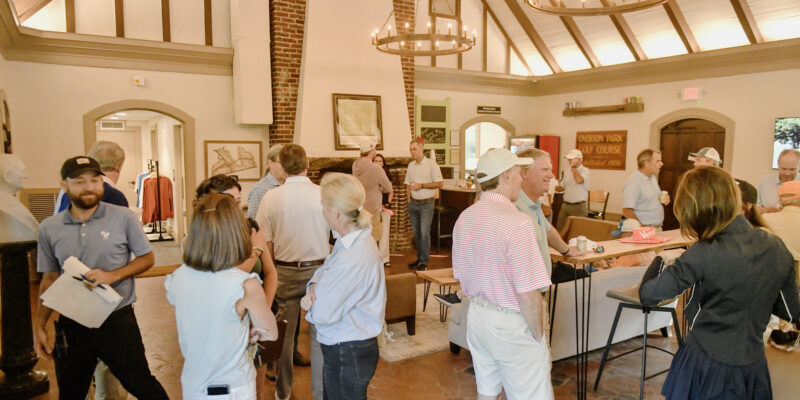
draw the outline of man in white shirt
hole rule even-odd
[[[328,239],[330,230],[322,213],[320,187],[307,178],[308,160],[304,150],[300,145],[288,144],[280,152],[278,158],[287,176],[284,184],[267,192],[262,199],[256,218],[265,235],[268,247],[275,258],[279,284],[275,297],[278,307],[277,320],[288,320],[281,356],[278,362],[276,389],[276,398],[283,400],[291,396],[293,377],[293,353],[295,334],[300,316],[300,300],[305,295],[307,282],[323,263],[330,250]],[[322,400],[322,355],[313,324],[311,327],[311,347],[312,393],[316,400]]]
[[[409,149],[413,160],[409,165],[404,182],[407,186],[408,211],[414,237],[414,243],[417,250],[417,260],[410,264],[408,268],[415,268],[419,270],[427,269],[430,250],[430,229],[434,211],[434,199],[438,188],[442,187],[444,183],[440,168],[434,160],[424,157],[423,148],[424,144],[420,138],[411,141]]]
[[[573,216],[588,217],[588,198],[589,176],[590,172],[588,168],[582,165],[582,154],[578,149],[573,149],[563,157],[567,159],[570,170],[564,175],[563,182],[563,187],[557,189],[563,190],[563,196],[564,202],[560,210],[557,220],[556,226],[562,228],[568,216]]]
[[[758,195],[757,208],[762,214],[780,211],[781,207],[777,194],[778,189],[783,183],[795,180],[800,180],[800,175],[798,175],[798,164],[800,161],[800,151],[792,149],[786,149],[779,154],[778,163],[778,172],[770,174],[763,178],[758,187]]]

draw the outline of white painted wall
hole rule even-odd
[[[66,32],[65,4],[65,0],[53,0],[24,22],[22,26],[36,29],[61,32]]]
[[[123,5],[124,17],[125,37],[129,38],[159,41],[163,39],[161,11],[161,0],[124,0]]]
[[[205,41],[204,8],[204,3],[201,1],[184,1],[170,1],[170,21],[171,41],[177,43],[204,45]]]
[[[384,156],[405,156],[411,135],[400,60],[398,56],[377,52],[369,40],[370,27],[385,20],[392,8],[392,0],[370,1],[345,0],[333,2],[326,0],[310,0],[307,7],[306,30],[304,41],[304,57],[301,72],[295,132],[295,142],[303,146],[310,156],[356,156],[358,151],[334,151],[332,93],[381,95]]]
[[[75,2],[75,29],[76,33],[83,34],[107,36],[116,36],[115,7],[115,2],[106,0],[89,0],[87,1],[79,1]]]
[[[232,98],[232,77],[146,71],[139,71],[5,61],[0,56],[0,81],[9,98],[12,111],[14,150],[28,165],[30,177],[26,187],[57,187],[59,169],[64,159],[84,152],[83,135],[83,115],[98,106],[126,99],[148,99],[169,104],[182,110],[195,118],[196,128],[196,172],[198,179],[205,178],[203,147],[203,140],[266,140],[266,126],[234,125]],[[148,83],[143,87],[133,86],[130,79],[135,73],[144,76]],[[189,183],[187,193],[192,193],[197,183]],[[243,188],[246,193],[252,185],[248,184]],[[13,75],[13,80],[1,79]]]
[[[638,152],[649,146],[650,125],[662,116],[681,109],[694,107],[705,108],[722,114],[736,121],[733,155],[726,154],[723,161],[732,167],[732,173],[735,177],[749,181],[756,186],[765,175],[774,172],[771,167],[775,117],[800,116],[800,70],[791,70],[635,86],[538,97],[534,99],[535,121],[535,132],[541,134],[554,134],[562,137],[561,150],[562,154],[575,147],[575,132],[594,130],[628,130],[626,171],[597,170],[592,172],[590,188],[610,190],[609,212],[621,212],[621,191],[623,183],[636,168],[635,158]],[[596,106],[618,104],[627,96],[641,96],[646,110],[641,113],[617,114],[577,117],[563,117],[561,112],[566,101],[580,101],[583,106]],[[682,102],[679,95],[683,88],[699,86],[704,92],[701,102]]]
[[[450,120],[450,130],[459,129],[466,121],[482,115],[477,114],[477,106],[501,106],[501,113],[498,117],[505,119],[515,127],[517,135],[533,134],[534,118],[534,99],[530,97],[476,93],[477,92],[460,92],[425,89],[416,88],[415,95],[424,100],[443,100],[449,97],[451,101]]]

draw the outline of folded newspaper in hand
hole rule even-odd
[[[89,282],[85,278],[86,273],[90,271],[88,267],[75,257],[71,256],[64,262],[62,275],[40,296],[44,305],[89,328],[99,328],[121,301],[122,297],[111,286],[104,284],[92,289]]]

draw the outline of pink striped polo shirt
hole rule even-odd
[[[537,243],[535,227],[530,218],[518,210],[508,198],[498,193],[483,192],[479,201],[467,208],[459,217],[454,227],[452,261],[454,277],[459,281],[465,294],[482,298],[493,304],[520,312],[520,307],[516,295],[540,289],[552,285]]]

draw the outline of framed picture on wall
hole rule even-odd
[[[377,143],[377,150],[383,150],[381,103],[381,96],[333,93],[333,102],[335,150],[358,150],[361,142],[367,140]]]
[[[447,141],[446,130],[442,127],[421,127],[421,136],[426,144],[441,144],[446,145]]]
[[[204,141],[204,153],[206,178],[217,174],[234,175],[238,176],[238,181],[258,181],[263,173],[262,158],[262,142],[258,141]]]

